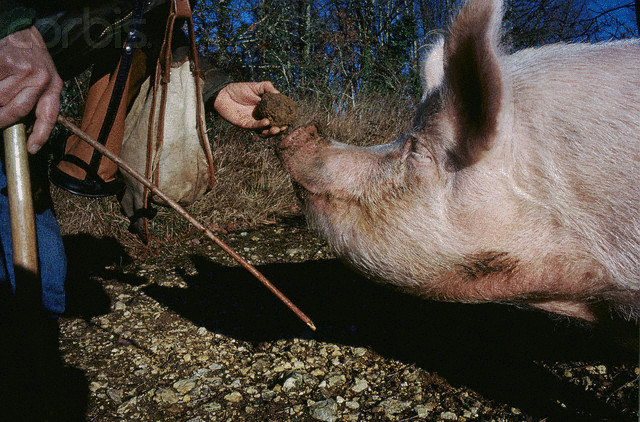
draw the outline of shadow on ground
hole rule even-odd
[[[68,273],[66,283],[66,306],[65,317],[81,318],[88,321],[93,317],[105,314],[110,312],[110,298],[102,287],[101,279],[112,279],[131,284],[138,284],[142,281],[140,277],[123,272],[122,268],[131,262],[124,248],[117,239],[110,237],[96,238],[86,234],[64,236],[64,243],[68,258]]]
[[[38,421],[80,421],[85,419],[89,390],[87,378],[82,370],[64,365],[59,348],[59,327],[55,318],[42,310],[39,299],[26,301],[16,298],[7,288],[0,291],[0,337],[2,341],[0,349],[0,407],[3,420]],[[113,266],[119,256],[124,256],[123,249],[114,238],[97,239],[88,235],[76,235],[63,238],[68,254],[68,271],[66,284],[67,298],[67,309],[65,316],[87,319],[110,312],[110,300],[99,282],[93,278],[103,268]]]
[[[183,273],[188,289],[158,287],[153,285],[144,288],[147,294],[191,321],[212,331],[255,343],[298,336],[335,343],[369,347],[381,355],[416,364],[430,372],[436,372],[453,385],[465,385],[487,398],[512,404],[533,416],[561,421],[624,420],[592,392],[556,377],[537,362],[594,361],[606,364],[637,363],[637,351],[619,346],[609,329],[597,329],[551,318],[547,314],[498,305],[467,305],[439,303],[421,300],[374,284],[353,273],[335,260],[266,265],[258,268],[314,321],[319,330],[313,333],[251,276],[244,269],[216,264],[201,256],[191,256],[198,273],[192,276]],[[636,327],[630,333],[632,342],[638,340]]]
[[[0,334],[2,341],[0,351],[0,407],[3,421],[82,421],[86,413],[89,390],[86,376],[82,370],[64,365],[58,346],[58,323],[49,316],[22,307],[11,300],[7,301],[5,297],[0,303]]]

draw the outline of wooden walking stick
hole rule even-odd
[[[3,130],[8,195],[9,201],[11,225],[14,270],[16,277],[21,283],[30,283],[26,286],[16,284],[16,290],[25,289],[39,291],[40,286],[31,285],[34,281],[38,281],[38,258],[36,234],[35,219],[29,170],[28,155],[26,148],[26,133],[24,124],[18,123]],[[39,296],[29,299],[40,300]]]

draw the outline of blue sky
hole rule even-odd
[[[623,7],[611,13],[614,18],[623,23],[626,28],[636,36],[638,36],[638,31],[635,10],[633,7]],[[634,0],[592,0],[589,5],[590,12],[595,16],[602,14],[602,12],[616,9],[625,5],[633,4]],[[618,33],[611,27],[605,27],[601,36],[603,41],[612,37],[616,38],[620,36],[619,31],[625,29],[616,28]]]

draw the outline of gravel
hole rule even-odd
[[[594,328],[543,314],[499,305],[461,305],[423,301],[371,283],[339,264],[321,241],[309,234],[302,221],[296,219],[275,225],[226,235],[225,240],[246,256],[314,321],[319,330],[312,332],[244,270],[232,264],[228,257],[204,240],[176,245],[176,251],[152,258],[127,262],[127,252],[113,239],[66,238],[72,275],[70,286],[71,306],[61,323],[60,344],[64,364],[75,377],[86,400],[85,419],[93,421],[501,421],[637,420],[638,394],[637,328],[615,323],[603,328]],[[87,249],[103,257],[87,260]]]

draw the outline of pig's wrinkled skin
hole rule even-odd
[[[393,143],[366,148],[350,146],[320,137],[314,125],[301,127],[284,139],[279,147],[280,158],[300,189],[309,225],[325,237],[338,256],[368,276],[417,295],[440,300],[468,302],[503,302],[537,307],[554,313],[592,320],[610,311],[635,320],[640,314],[640,46],[637,40],[600,44],[557,44],[504,55],[499,46],[503,2],[496,0],[470,0],[462,9],[443,40],[435,45],[423,65],[425,90],[412,131]]]

